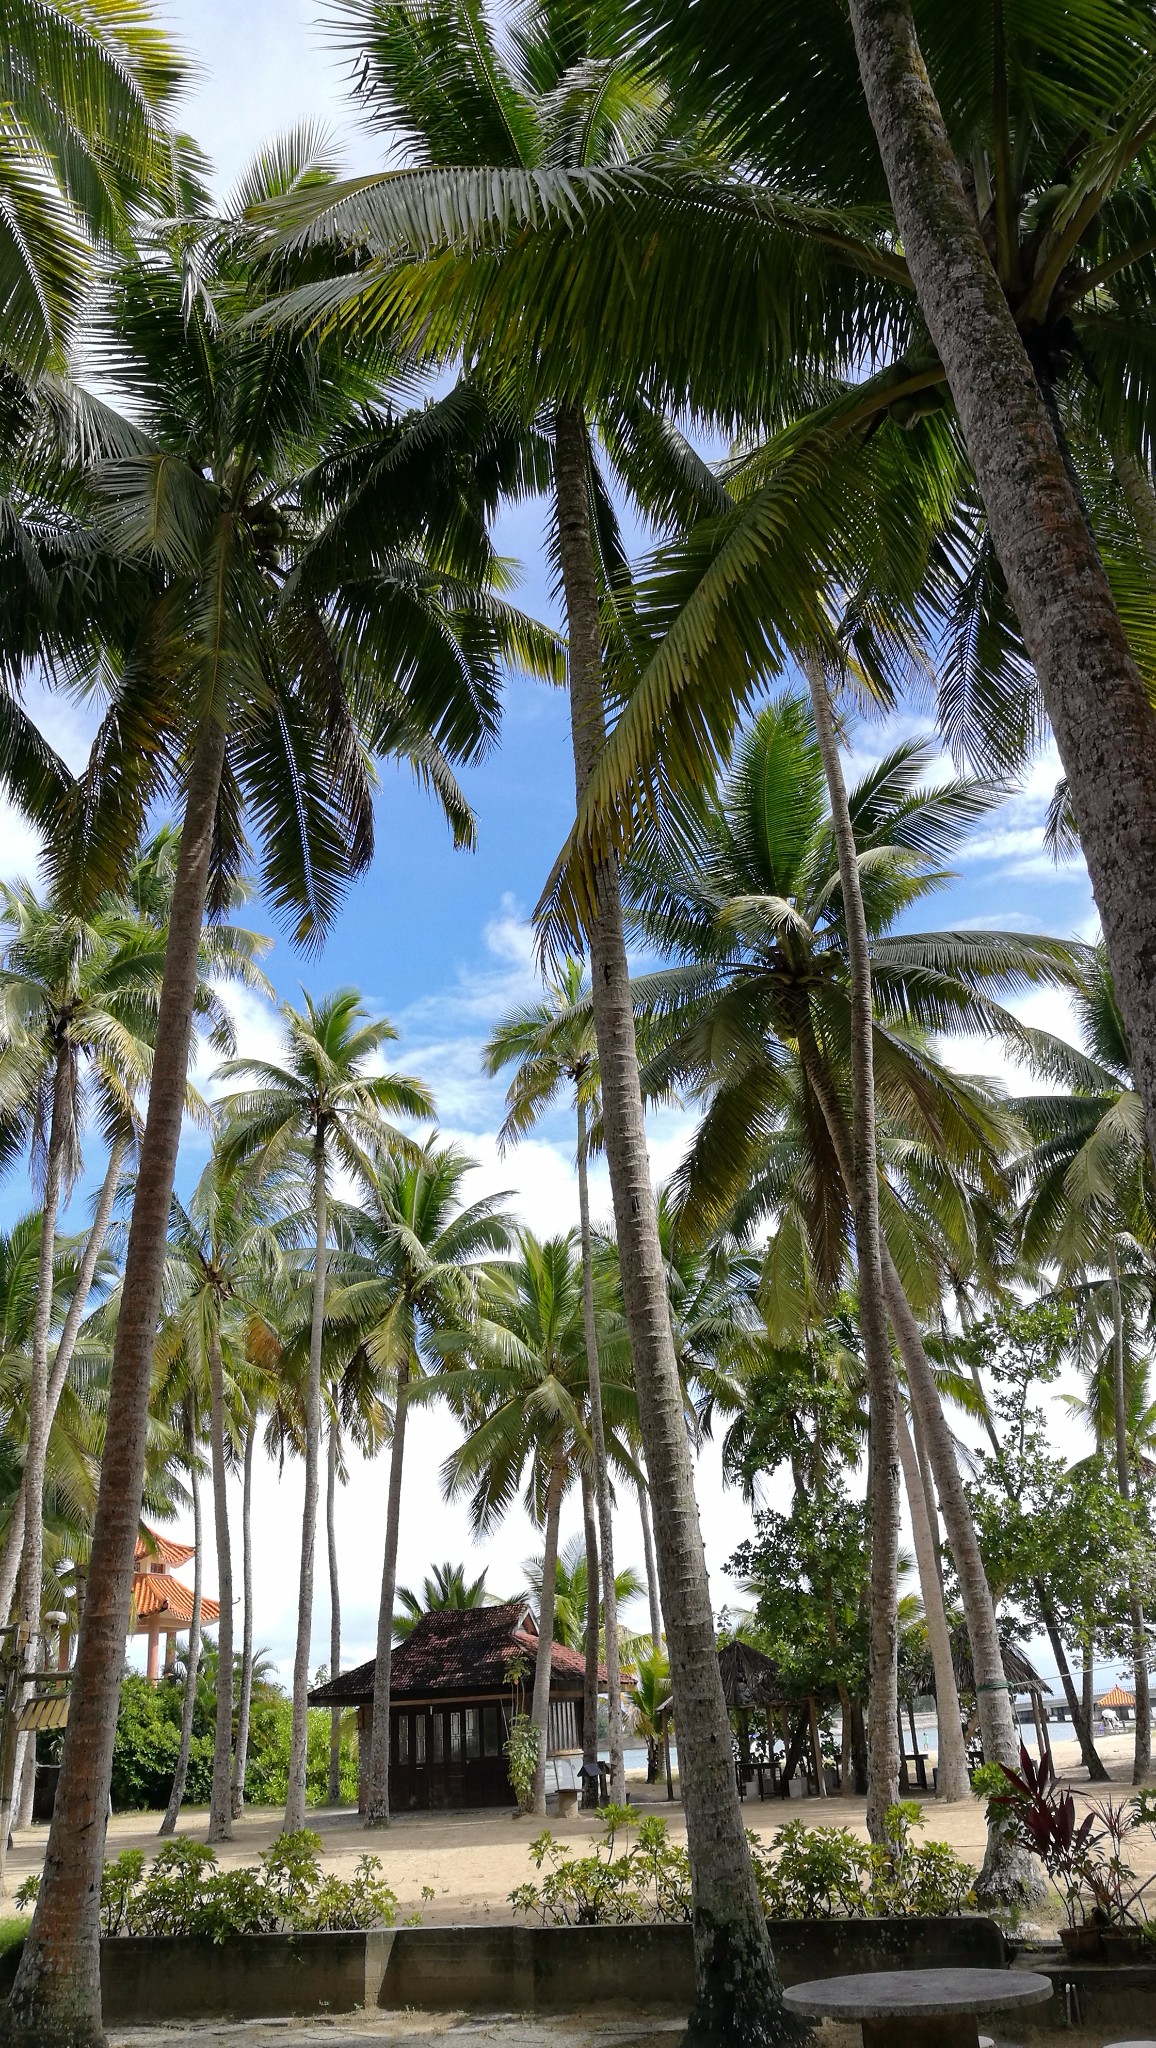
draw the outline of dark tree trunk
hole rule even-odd
[[[586,1105],[579,1094],[577,1109],[578,1131],[577,1159],[583,1292],[583,1317],[589,1388],[589,1418],[594,1457],[594,1497],[597,1511],[607,1683],[609,1770],[609,1793],[612,1801],[621,1804],[625,1799],[622,1703],[611,1496],[603,1415],[597,1327],[595,1312],[592,1244],[588,1184]]]
[[[75,1078],[71,1048],[66,1036],[59,1037],[53,1068],[51,1108],[28,1385],[27,1428],[24,1471],[25,1523],[19,1581],[19,1622],[26,1632],[23,1669],[29,1686],[37,1667],[40,1650],[44,1536],[43,1501],[50,1420],[48,1350],[52,1314],[56,1228],[61,1192],[63,1159],[72,1115]],[[3,1890],[7,1848],[24,1747],[13,1735],[6,1745],[4,1773],[0,1783],[0,1886]],[[17,1699],[22,1703],[28,1686],[22,1685]]]
[[[334,1419],[330,1425],[327,1464],[326,1521],[328,1567],[330,1598],[330,1677],[337,1678],[341,1668],[341,1612],[336,1527],[336,1498],[338,1479],[338,1426]],[[334,1806],[340,1802],[341,1707],[333,1707],[330,1718],[330,1747],[327,1792],[329,1803]]]
[[[410,1362],[407,1356],[399,1367],[395,1400],[386,1525],[375,1660],[373,1716],[366,1794],[365,1827],[389,1826],[390,1704],[392,1643],[404,1453],[410,1379]]]
[[[209,1347],[211,1407],[210,1426],[214,1521],[220,1612],[218,1628],[218,1669],[213,1767],[208,1839],[210,1843],[232,1838],[231,1776],[233,1736],[233,1581],[227,1487],[226,1430],[224,1378],[219,1333],[213,1333]]]
[[[1135,1721],[1133,1783],[1140,1786],[1146,1782],[1151,1762],[1151,1702],[1145,1615],[1139,1588],[1133,1576],[1129,1586],[1129,1603],[1132,1640],[1135,1702]],[[1131,1463],[1128,1443],[1125,1327],[1116,1246],[1112,1241],[1110,1270],[1113,1312],[1113,1398],[1117,1480],[1121,1496],[1126,1502],[1132,1499]]]
[[[314,1199],[314,1264],[311,1330],[305,1415],[305,1465],[298,1594],[298,1613],[293,1676],[291,1733],[284,1832],[293,1833],[305,1826],[308,1735],[308,1703],[318,1501],[320,1489],[321,1383],[328,1245],[327,1147],[324,1125],[319,1125],[313,1144]]]
[[[598,1769],[599,1746],[598,1731],[600,1621],[598,1536],[592,1486],[589,1478],[583,1475],[582,1488],[586,1573],[585,1659],[583,1719],[583,1767],[585,1778],[582,1804],[597,1807],[599,1786]]]
[[[552,1667],[554,1616],[556,1599],[559,1522],[565,1481],[565,1470],[561,1451],[555,1451],[546,1492],[542,1581],[531,1711],[531,1720],[538,1737],[538,1750],[529,1810],[538,1815],[545,1815],[546,1781],[545,1767],[549,1743],[549,1716]]]
[[[647,1488],[643,1483],[636,1489],[642,1535],[652,1644],[656,1650],[660,1648],[663,1640],[663,1630],[658,1577],[654,1548]]]
[[[99,1495],[62,1766],[37,1905],[0,2030],[0,2041],[16,2048],[83,2048],[102,2043],[99,1960],[99,1889],[114,1744],[140,1512],[153,1355],[159,1313],[173,1179],[184,1108],[201,929],[225,743],[224,729],[210,715],[201,726],[190,770],[170,919],[147,1116],[143,1134],[114,1351]]]
[[[923,313],[946,374],[987,512],[990,531],[1040,684],[1068,782],[1131,1047],[1138,1090],[1145,1105],[1150,1146],[1156,1157],[1156,892],[1136,882],[1156,872],[1156,718],[1121,624],[1107,578],[1039,383],[980,232],[919,47],[909,0],[850,0],[850,13],[866,97],[889,186],[898,231]]]
[[[189,1637],[178,1754],[168,1805],[158,1831],[161,1836],[174,1834],[184,1798],[190,1755],[202,1645],[203,1578],[203,1536],[198,1462],[200,1451],[191,1415],[187,1425],[187,1444],[190,1456],[190,1480],[194,1541],[194,1576]]]
[[[252,1492],[253,1460],[257,1429],[257,1420],[255,1411],[247,1425],[245,1444],[242,1501],[242,1588],[243,1610],[241,1668],[232,1785],[232,1809],[235,1818],[243,1811],[253,1679],[253,1583],[252,1560]]]
[[[1035,1589],[1037,1603],[1056,1662],[1056,1666],[1079,1745],[1083,1762],[1093,1782],[1108,1782],[1109,1775],[1095,1748],[1090,1718],[1085,1715],[1083,1704],[1074,1682],[1055,1611],[1044,1585],[1038,1582]]]
[[[625,1304],[633,1358],[646,1464],[651,1483],[660,1582],[679,1732],[679,1755],[692,1869],[696,1994],[687,2041],[751,2048],[796,2037],[800,2029],[785,2013],[751,1866],[731,1759],[731,1739],[715,1648],[715,1633],[649,1167],[617,868],[607,861],[597,872],[589,948],[605,1134]],[[606,738],[598,591],[589,502],[589,451],[584,418],[565,407],[556,415],[555,472],[559,549],[568,628],[571,717],[577,798],[581,801]]]
[[[827,784],[843,901],[850,983],[853,1164],[849,1191],[853,1207],[860,1322],[868,1387],[871,1475],[867,1506],[871,1541],[869,1702],[868,1709],[869,1776],[867,1826],[873,1841],[886,1840],[886,1815],[899,1797],[898,1692],[898,1556],[900,1529],[900,1468],[897,1389],[882,1279],[873,1051],[873,996],[868,937],[853,829],[826,677],[821,662],[812,656],[804,661]]]
[[[113,1142],[77,1279],[48,1379],[47,1432],[51,1430],[93,1284],[97,1263],[106,1237],[128,1143],[125,1137]],[[23,1548],[27,1497],[23,1478],[11,1514],[0,1563],[0,1616],[6,1618],[11,1612]]]

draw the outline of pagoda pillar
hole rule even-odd
[[[156,1686],[159,1681],[160,1671],[159,1660],[160,1640],[159,1631],[153,1627],[148,1634],[147,1669],[147,1677],[150,1684]]]

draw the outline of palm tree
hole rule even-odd
[[[368,1155],[394,1137],[384,1120],[388,1115],[428,1116],[433,1110],[428,1090],[413,1076],[367,1073],[367,1064],[396,1033],[387,1019],[370,1020],[356,992],[346,988],[319,1002],[306,994],[302,1011],[282,1006],[286,1064],[243,1059],[226,1062],[220,1070],[221,1079],[247,1078],[251,1088],[226,1099],[220,1157],[225,1170],[245,1164],[258,1179],[298,1158],[307,1163],[313,1219],[312,1313],[304,1424],[305,1474],[297,1635],[293,1682],[293,1712],[285,1825],[287,1833],[304,1826],[310,1640],[321,1433],[322,1356],[326,1311],[326,1269],[329,1240],[329,1179],[335,1166],[365,1174]]]
[[[35,1346],[41,1322],[44,1285],[43,1216],[20,1218],[10,1231],[0,1234],[0,1429],[6,1448],[4,1479],[0,1499],[10,1537],[18,1523],[22,1532],[27,1456],[21,1466],[18,1446],[28,1443],[30,1418],[36,1398]],[[47,1433],[43,1454],[36,1605],[37,1633],[28,1669],[38,1669],[43,1648],[40,1625],[46,1558],[51,1559],[53,1524],[80,1538],[72,1549],[83,1548],[83,1529],[91,1503],[92,1441],[87,1416],[66,1415]],[[56,1235],[50,1275],[49,1329],[62,1345],[75,1299],[88,1269],[87,1246],[82,1254],[76,1242]],[[11,1826],[20,1822],[13,1809],[19,1796],[23,1744],[8,1742],[0,1808],[0,1891]],[[4,1614],[10,1615],[14,1588],[10,1584]],[[19,1561],[20,1535],[13,1546]],[[50,1568],[47,1584],[56,1593]],[[89,1288],[98,1267],[93,1260]]]
[[[610,262],[629,293],[650,272],[655,218],[678,192],[677,145],[667,101],[620,6],[594,0],[564,14],[544,0],[520,16],[517,34],[501,45],[470,0],[340,0],[339,17],[363,108],[374,123],[405,137],[413,168],[366,181],[315,204],[307,194],[281,211],[282,246],[340,241],[340,276],[289,296],[280,319],[376,321],[390,307],[420,347],[476,364],[517,418],[550,420],[549,472],[566,632],[576,796],[583,806],[606,747],[606,685],[602,637],[631,666],[629,573],[608,490],[593,456],[588,403],[597,380],[605,401],[604,438],[623,479],[666,516],[708,486],[705,466],[637,397],[649,373],[632,380],[605,327],[617,295],[602,275],[597,345],[552,351],[548,374],[539,341],[522,345],[543,314],[555,321],[559,302],[541,269],[534,290],[515,274],[528,229],[551,217],[565,243],[581,213],[577,192],[628,191],[628,212],[647,186],[657,202],[639,242],[630,223]],[[648,1470],[663,1479],[652,1491],[661,1574],[680,1594],[666,1614],[686,1769],[688,1836],[696,1863],[697,2027],[740,2037],[746,2023],[773,2036],[786,2028],[729,1759],[729,1728],[717,1665],[709,1585],[694,1505],[693,1471],[669,1330],[643,1116],[617,869],[613,859],[597,859],[583,876],[567,942],[589,953],[607,1151]],[[511,227],[514,271],[493,258]],[[663,219],[663,253],[675,246],[682,228]],[[717,216],[709,261],[721,254]],[[485,303],[496,276],[500,304]],[[668,297],[665,324],[681,317]],[[457,272],[444,258],[465,251]],[[401,256],[419,259],[403,275]]]
[[[76,916],[56,900],[42,901],[28,883],[0,884],[0,1012],[4,1061],[16,1069],[9,1086],[16,1086],[43,1188],[40,1302],[33,1338],[28,1437],[23,1488],[10,1525],[0,1569],[0,1604],[7,1613],[18,1569],[21,1575],[21,1620],[34,1639],[39,1636],[42,1535],[41,1501],[47,1440],[111,1213],[124,1160],[137,1126],[136,1100],[150,1073],[176,851],[173,834],[161,831],[144,847],[122,892],[103,899],[93,917]],[[80,1171],[84,1120],[94,1110],[108,1145],[108,1162],[73,1307],[49,1371],[48,1340],[52,1269],[58,1211]],[[264,943],[250,932],[224,925],[202,939],[196,1013],[222,1050],[231,1042],[227,1015],[209,977],[265,986],[255,961]]]
[[[980,219],[952,144],[963,92],[970,98],[968,145],[976,130],[974,49],[954,51],[945,37],[931,72],[948,95],[942,112],[919,45],[909,0],[851,0],[850,15],[867,104],[884,165],[904,256],[965,437],[998,558],[1039,680],[1067,777],[1147,1108],[1149,1144],[1156,1157],[1156,925],[1136,898],[1134,875],[1156,852],[1156,719],[1068,462],[1050,348],[1053,335],[1091,302],[1102,279],[1120,310],[1151,289],[1132,223],[1151,199],[1151,86],[1156,73],[1156,42],[1147,10],[1127,4],[1108,17],[1089,3],[1047,26],[1037,22],[1008,49],[999,13],[990,87],[985,79],[984,133],[992,123],[991,174]],[[1011,136],[1027,127],[1009,84],[1023,59],[1056,67],[1063,84],[1035,162],[1022,163]],[[1147,455],[1124,425],[1126,401],[1112,400],[1126,450],[1152,497]],[[1038,206],[1044,160],[1051,189],[1045,210]]]
[[[393,1634],[396,1642],[404,1641],[412,1632],[416,1624],[428,1613],[448,1610],[472,1609],[500,1602],[500,1597],[487,1588],[485,1570],[473,1579],[468,1579],[465,1565],[448,1561],[432,1567],[432,1573],[424,1577],[420,1593],[406,1586],[399,1586],[396,1593],[397,1609],[394,1616]]]
[[[588,1580],[587,1552],[583,1537],[573,1538],[559,1549],[555,1569],[554,1640],[573,1648],[583,1648],[586,1635]],[[644,1589],[642,1579],[633,1567],[625,1567],[616,1573],[615,1588],[616,1606],[628,1603],[640,1596]],[[525,1568],[527,1591],[534,1604],[541,1604],[543,1560],[540,1555],[528,1561]],[[605,1611],[600,1602],[597,1611],[599,1629],[605,1629]]]
[[[235,235],[216,233],[187,183],[181,200],[198,221],[160,232],[144,258],[117,270],[101,338],[104,362],[137,409],[139,425],[84,416],[95,498],[37,642],[18,654],[59,664],[83,641],[114,642],[100,671],[114,691],[91,768],[74,800],[81,831],[57,831],[54,858],[86,899],[111,879],[150,804],[179,790],[184,821],[115,1355],[113,1412],[78,1660],[77,1700],[66,1737],[52,1852],[6,2024],[44,2040],[98,2012],[97,1871],[130,1592],[152,1351],[164,1269],[166,1228],[184,1096],[198,945],[205,907],[216,913],[242,858],[246,808],[263,830],[265,889],[303,941],[319,938],[346,883],[372,856],[371,756],[406,758],[444,804],[460,839],[473,829],[449,762],[480,751],[493,734],[500,655],[552,669],[556,649],[495,594],[484,516],[505,475],[492,441],[469,444],[455,464],[446,414],[398,422],[381,401],[382,380],[337,347],[240,327],[259,290]],[[325,172],[308,137],[269,150],[237,193],[237,209]],[[390,449],[366,486],[357,451],[375,417]],[[340,518],[350,474],[358,485],[361,516],[352,535]],[[87,591],[102,607],[76,625]],[[51,1966],[63,1943],[72,1961],[67,1970]]]
[[[478,1261],[506,1247],[510,1230],[497,1196],[464,1203],[461,1190],[473,1164],[463,1153],[432,1138],[420,1149],[374,1161],[361,1174],[363,1201],[346,1219],[345,1228],[369,1276],[352,1279],[333,1299],[329,1313],[335,1327],[352,1329],[393,1391],[390,1470],[375,1664],[373,1732],[365,1792],[366,1826],[381,1826],[389,1823],[389,1696],[406,1427],[410,1395],[423,1370],[423,1353],[436,1334],[469,1320]]]
[[[868,931],[855,840],[827,679],[821,656],[813,654],[802,663],[809,682],[814,727],[823,764],[843,909],[848,975],[852,1125],[851,1193],[861,1328],[869,1394],[869,1521],[871,1545],[868,1728],[868,1828],[876,1842],[886,1840],[888,1812],[898,1798],[898,1662],[898,1554],[900,1530],[900,1438],[898,1406],[883,1283],[874,1061],[874,1013]],[[967,1793],[966,1762],[957,1733],[957,1698],[947,1697],[942,1718],[943,1783],[948,1796],[961,1799]],[[945,1656],[946,1620],[938,1641],[937,1680],[952,1667]],[[925,1603],[940,1591],[933,1571],[924,1586]]]
[[[93,246],[130,245],[132,215],[142,201],[163,201],[170,189],[172,140],[167,125],[185,70],[170,39],[143,9],[126,9],[116,0],[88,0],[80,9],[53,0],[13,0],[6,10],[0,50],[0,250],[4,280],[0,349],[6,362],[29,374],[60,359],[94,272]]]
[[[593,1480],[605,1632],[609,1736],[610,1798],[619,1804],[626,1798],[612,1507],[601,1406],[588,1174],[589,1124],[599,1114],[597,1049],[581,961],[571,957],[562,964],[542,1003],[518,1008],[499,1023],[483,1051],[484,1070],[493,1075],[514,1064],[516,1070],[507,1094],[507,1114],[498,1139],[502,1147],[532,1129],[566,1085],[572,1092],[577,1128],[577,1165],[584,1324],[590,1392],[590,1426],[594,1457]]]
[[[786,1109],[807,1162],[787,1214],[800,1272],[827,1290],[839,1283],[855,1164],[845,1101],[851,1037],[844,914],[826,807],[825,775],[809,709],[788,697],[760,715],[739,750],[733,774],[687,843],[638,872],[638,917],[649,938],[687,963],[637,983],[639,1007],[665,1019],[670,1051],[654,1053],[654,1086],[700,1090],[710,1103],[681,1180],[703,1224],[725,1217],[738,1200],[745,1225],[777,1204],[782,1164],[764,1150]],[[994,1192],[1003,1184],[996,1160],[1012,1134],[979,1089],[955,1080],[931,1056],[922,1034],[949,1029],[984,1031],[1024,1044],[1019,1025],[988,991],[1074,978],[1080,952],[1053,940],[998,933],[889,934],[896,917],[938,884],[944,858],[997,792],[973,781],[919,788],[927,751],[914,744],[897,748],[849,796],[867,925],[874,992],[873,1063],[880,1114],[903,1127],[908,1164],[881,1180],[883,1284],[918,1420],[929,1446],[983,1684],[980,1700],[986,1752],[1013,1764],[1018,1749],[1006,1698],[994,1613],[954,1452],[908,1291],[937,1310],[944,1262],[925,1242],[930,1179],[947,1159]]]
[[[231,1436],[231,1419],[238,1414],[237,1383],[245,1380],[247,1324],[279,1259],[273,1228],[276,1191],[267,1180],[259,1187],[240,1173],[227,1174],[215,1158],[207,1165],[187,1205],[173,1198],[170,1228],[170,1257],[166,1288],[169,1331],[182,1348],[196,1379],[201,1410],[208,1409],[210,1454],[220,1615],[217,1647],[219,1662],[215,1695],[215,1738],[208,1839],[216,1842],[232,1835],[233,1691],[233,1575],[227,1487],[228,1467],[238,1448]]]
[[[657,1781],[660,1753],[664,1738],[669,1732],[670,1717],[663,1717],[661,1710],[670,1701],[670,1680],[669,1663],[662,1648],[652,1642],[647,1648],[647,1655],[634,1651],[634,1676],[627,1695],[631,1726],[645,1741],[647,1753],[647,1784]]]
[[[1118,1489],[1126,1501],[1133,1496],[1134,1451],[1128,1439],[1135,1394],[1132,1335],[1136,1313],[1146,1320],[1152,1302],[1147,1264],[1156,1215],[1142,1104],[1134,1088],[1129,1040],[1102,944],[1091,951],[1073,995],[1085,1045],[1078,1049],[1048,1033],[1033,1034],[1030,1051],[1041,1078],[1066,1084],[1067,1092],[1019,1099],[1014,1105],[1034,1141],[1018,1165],[1024,1196],[1022,1239],[1024,1256],[1034,1265],[1055,1265],[1064,1291],[1079,1304],[1079,1347],[1091,1368],[1090,1400],[1099,1438],[1113,1442]],[[1151,1704],[1146,1622],[1140,1589],[1133,1585],[1130,1596],[1136,1716],[1133,1779],[1145,1783],[1151,1759]]]
[[[444,1397],[466,1426],[465,1439],[442,1466],[447,1495],[470,1492],[472,1526],[481,1534],[507,1511],[524,1482],[527,1509],[543,1528],[544,1542],[531,1720],[537,1733],[538,1757],[530,1810],[544,1814],[560,1514],[567,1486],[578,1471],[592,1466],[592,1447],[588,1426],[588,1381],[581,1263],[572,1234],[543,1241],[522,1230],[513,1260],[490,1267],[469,1329],[439,1333],[436,1347],[447,1362],[464,1354],[470,1364],[426,1381],[420,1393]],[[608,1423],[608,1451],[620,1469],[632,1472],[633,1462],[614,1425],[629,1422],[636,1408],[623,1341],[605,1322],[598,1335],[605,1369],[603,1395]]]

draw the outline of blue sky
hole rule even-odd
[[[509,1188],[522,1215],[540,1233],[576,1222],[569,1130],[562,1117],[504,1161],[496,1154],[501,1088],[480,1078],[478,1049],[498,1015],[537,987],[528,916],[570,821],[573,796],[565,699],[557,690],[513,680],[499,749],[463,778],[478,819],[478,852],[456,853],[441,818],[404,772],[386,767],[377,804],[378,852],[372,873],[353,887],[321,957],[302,957],[279,937],[265,964],[278,991],[293,1000],[301,982],[317,992],[350,982],[399,1026],[401,1042],[391,1062],[422,1072],[436,1090],[441,1121],[480,1163],[475,1189]],[[343,139],[350,170],[369,170],[379,159],[378,141],[351,130],[343,114],[339,73],[307,0],[180,0],[166,16],[201,67],[185,119],[228,185],[259,141],[301,120],[324,121]],[[1049,758],[968,844],[952,889],[928,907],[936,924],[996,925],[1090,934],[1093,909],[1083,869],[1056,870],[1042,852],[1041,821],[1057,772]],[[441,1558],[467,1557],[476,1571],[484,1561],[498,1590],[517,1590],[523,1561],[537,1545],[529,1524],[518,1514],[480,1551],[471,1551],[464,1512],[437,1499],[436,1468],[451,1442],[447,1419],[427,1410],[413,1422],[399,1577],[412,1582]],[[256,1547],[257,1635],[284,1667],[291,1660],[294,1594],[291,1561],[299,1512],[300,1474],[261,1473]],[[371,1653],[384,1508],[384,1469],[357,1469],[342,1500],[340,1519],[348,1663]],[[721,1488],[715,1456],[708,1451],[700,1466],[700,1501],[717,1605],[734,1596],[719,1568],[749,1526],[745,1509]],[[538,551],[545,525],[544,507],[530,505],[503,521],[498,544],[526,566],[519,601],[542,617],[552,606]],[[244,1050],[275,1053],[277,1022],[266,1006],[248,998],[237,1010]],[[0,872],[28,871],[35,853],[27,831],[9,814],[0,816]],[[672,1113],[654,1127],[654,1165],[660,1176],[674,1166],[690,1121]],[[899,731],[924,730],[927,719],[903,714],[887,732],[867,726],[854,736],[857,759],[875,756]],[[83,745],[84,725],[70,707],[45,705],[45,724],[69,752]],[[327,1654],[327,1601],[319,1569],[314,1645],[317,1662]],[[1034,1021],[1062,1028],[1066,1017],[1052,999],[1039,997],[1026,1006]],[[624,1511],[619,1546],[627,1561],[642,1562],[637,1529]],[[958,1048],[961,1063],[981,1071],[989,1063],[972,1048]],[[199,1163],[194,1139],[182,1170],[191,1176]],[[605,1181],[599,1175],[595,1196],[605,1213]]]

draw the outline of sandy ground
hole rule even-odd
[[[487,1810],[455,1814],[414,1813],[397,1816],[388,1832],[369,1834],[349,1809],[310,1812],[309,1823],[322,1837],[324,1865],[347,1872],[365,1852],[379,1855],[404,1912],[417,1911],[425,1923],[460,1923],[510,1919],[510,1889],[536,1875],[527,1851],[542,1822],[507,1812]],[[840,1798],[785,1803],[747,1797],[744,1816],[751,1831],[768,1842],[785,1819],[805,1817],[808,1824],[848,1826],[865,1839],[860,1800]],[[977,1801],[948,1806],[926,1797],[923,1839],[942,1839],[978,1867],[984,1847],[983,1805]],[[260,1808],[248,1811],[237,1825],[235,1839],[217,1849],[222,1864],[254,1862],[280,1829],[280,1813]],[[109,1828],[109,1854],[131,1847],[155,1850],[159,1815],[114,1816]],[[1106,1736],[1098,1745],[1115,1783],[1092,1790],[1093,1796],[1124,1796],[1131,1788],[1131,1736]],[[11,1889],[42,1862],[47,1829],[37,1827],[17,1832],[8,1865]],[[630,1797],[666,1818],[673,1839],[686,1839],[682,1806],[667,1804],[664,1786],[646,1787],[640,1772],[631,1775]],[[548,1820],[559,1839],[583,1854],[582,1844],[602,1832],[596,1814],[583,1814],[569,1821]],[[1069,1780],[1081,1808],[1090,1794],[1074,1742],[1055,1745],[1056,1769]],[[1133,1865],[1140,1874],[1156,1873],[1156,1841],[1144,1830],[1130,1844]],[[204,1812],[187,1809],[180,1818],[180,1834],[204,1840]],[[1038,1910],[1034,1921],[1043,1931],[1058,1925],[1061,1915],[1057,1901]],[[425,1887],[432,1889],[433,1899],[422,1899]]]
[[[356,2048],[359,2043],[388,2043],[390,2048],[454,2048],[463,2041],[471,2048],[676,2048],[685,2023],[642,2016],[615,2024],[602,2016],[576,2014],[560,2018],[527,2018],[508,2015],[357,2014],[326,2020],[205,2024],[111,2031],[108,2048],[307,2048]],[[1102,2048],[1100,2033],[1068,2028],[1061,2033],[1034,2033],[1024,2039],[1026,2048]],[[862,2048],[860,2029],[824,2022],[813,2033],[814,2048]],[[1012,2035],[1000,2036],[996,2048],[1020,2048]]]

